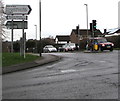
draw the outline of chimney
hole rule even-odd
[[[104,28],[104,34],[108,33],[107,32],[106,28],[105,30]]]
[[[78,30],[79,29],[79,25],[75,27],[77,28],[76,29]]]
[[[80,25],[76,26],[77,34],[79,34],[79,26]]]

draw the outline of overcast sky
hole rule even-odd
[[[42,38],[51,36],[55,37],[57,35],[70,35],[70,34],[73,28],[74,30],[79,23],[80,29],[85,29],[87,28],[86,21],[86,6],[83,4],[88,4],[88,22],[91,23],[93,19],[94,20],[97,20],[97,29],[100,29],[102,32],[104,28],[109,29],[110,29],[118,27],[118,4],[119,0],[41,0],[42,6]],[[27,39],[35,39],[36,37],[35,30],[35,26],[33,25],[37,25],[37,39],[39,39],[39,0],[3,0],[5,5],[9,5],[13,4],[20,5],[30,5],[32,9],[31,13],[28,16],[28,29],[24,31],[27,33]],[[22,30],[14,30],[14,40],[19,40],[22,35]],[[8,36],[7,40],[10,40],[11,30],[7,30],[7,34]]]

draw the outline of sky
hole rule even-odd
[[[86,6],[83,4],[87,4],[88,6],[88,23],[91,23],[93,19],[94,20],[97,20],[97,29],[99,29],[103,32],[104,29],[108,29],[117,28],[118,26],[118,4],[119,0],[41,0],[41,17],[42,15],[41,22],[41,37],[44,38],[51,36],[52,36],[55,38],[56,35],[70,35],[73,28],[74,30],[79,23],[80,29],[85,29],[87,28],[86,15]],[[3,0],[4,4],[7,5],[30,5],[32,9],[31,13],[28,16],[28,29],[25,30],[27,39],[36,39],[36,29],[35,25],[37,25],[37,40],[39,40],[39,0]],[[22,29],[16,30],[14,30],[14,40],[19,40],[22,35]],[[7,36],[6,40],[11,40],[11,30],[10,29],[5,31]]]

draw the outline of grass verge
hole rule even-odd
[[[22,63],[29,62],[33,61],[41,57],[38,56],[35,56],[30,54],[26,54],[26,58],[24,59],[21,55],[20,57],[20,53],[2,53],[2,66],[4,67],[13,65]]]
[[[116,50],[120,50],[120,48],[113,48]]]

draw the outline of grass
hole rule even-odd
[[[116,50],[120,50],[120,48],[113,48]]]
[[[26,54],[26,58],[24,59],[21,55],[20,57],[20,53],[2,53],[2,66],[4,67],[13,65],[22,63],[29,62],[33,61],[41,57],[38,56],[30,55],[31,54]]]

